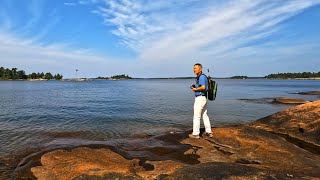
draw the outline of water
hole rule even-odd
[[[57,81],[41,82],[13,81],[0,81],[0,137],[1,141],[0,152],[0,158],[33,147],[40,147],[49,142],[60,138],[92,140],[102,141],[112,138],[125,138],[141,134],[154,135],[170,131],[192,129],[193,103],[194,96],[189,87],[195,80],[125,80],[123,81],[64,82]],[[281,97],[291,97],[309,100],[317,100],[320,96],[305,96],[291,93],[305,91],[320,90],[320,81],[286,80],[270,80],[256,79],[254,80],[217,80],[219,84],[217,100],[208,104],[208,113],[213,126],[247,123],[292,106],[272,104],[261,101],[260,103],[245,101],[238,99],[255,99]]]

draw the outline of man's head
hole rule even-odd
[[[196,63],[194,66],[194,73],[197,75],[201,74],[202,70],[202,65],[200,63]]]

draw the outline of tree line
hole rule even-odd
[[[38,73],[40,72],[36,73],[34,72],[30,74],[26,74],[24,70],[19,70],[16,68],[9,69],[9,68],[0,67],[0,79],[4,80],[8,80],[10,79],[14,80],[23,79],[23,80],[30,79],[41,79],[39,78],[50,80],[54,79],[57,80],[61,80],[63,77],[63,75],[59,74],[52,75],[50,72],[44,73],[45,72]]]
[[[319,78],[320,76],[320,71],[318,72],[311,72],[313,73],[309,72],[295,73],[284,73],[270,74],[266,76],[265,77],[265,78],[272,79],[282,79],[299,78]]]
[[[123,74],[121,75],[116,75],[110,77],[113,79],[131,79],[133,78],[127,75]]]
[[[232,76],[231,79],[248,79],[248,76]]]

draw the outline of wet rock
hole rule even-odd
[[[310,91],[306,92],[299,92],[296,94],[307,95],[320,95],[320,91]]]
[[[0,179],[3,178],[10,179],[10,173],[9,175],[10,169],[10,167],[6,164],[2,162],[1,162],[2,160],[0,159]]]
[[[267,104],[273,103],[274,104],[302,104],[310,102],[302,99],[292,98],[281,97],[277,97],[279,98],[267,98],[251,99],[238,99],[238,100],[250,102],[252,103]]]
[[[254,99],[250,99],[242,98],[244,99],[239,99],[237,100],[244,101],[252,103],[267,104],[272,103],[273,98],[262,98]]]
[[[294,98],[289,98],[281,97],[279,98],[274,98],[272,102],[273,103],[289,104],[302,104],[310,102],[305,100]]]

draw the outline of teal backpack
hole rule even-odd
[[[208,81],[208,85],[207,96],[208,100],[212,101],[216,99],[217,93],[218,83],[216,81],[212,80],[210,76],[208,76],[204,75],[206,76]]]

